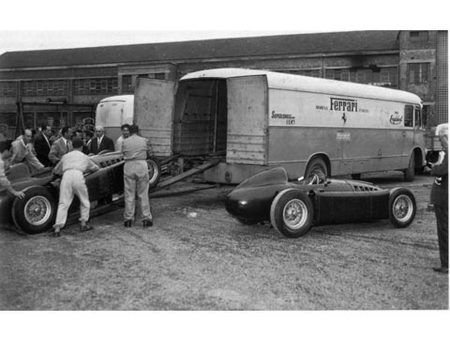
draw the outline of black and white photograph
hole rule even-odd
[[[222,4],[213,10],[186,12],[187,4],[141,5],[134,1],[107,8],[83,2],[51,7],[42,17],[42,28],[33,28],[44,8],[34,3],[20,22],[11,19],[0,26],[0,245],[0,317],[21,314],[50,326],[63,314],[71,327],[91,316],[105,315],[103,326],[124,316],[169,316],[166,326],[176,326],[176,318],[193,315],[202,322],[212,314],[226,327],[226,315],[263,315],[252,320],[268,321],[271,317],[292,334],[298,333],[304,316],[314,316],[319,327],[330,317],[375,314],[381,316],[415,314],[408,329],[414,331],[414,320],[435,312],[433,330],[444,330],[442,320],[449,310],[448,243],[448,25],[445,21],[427,22],[411,13],[410,19],[393,26],[382,20],[353,24],[341,21],[358,15],[371,16],[370,6],[351,15],[351,4],[339,13],[336,26],[320,26],[320,5],[311,5],[295,22],[278,17],[276,24],[243,23],[259,9],[245,5],[245,11]],[[302,11],[302,6],[282,1],[274,11]],[[217,14],[217,28],[200,25],[202,19],[213,22]],[[315,10],[313,25],[301,21]],[[145,20],[158,19],[147,28]],[[268,21],[271,9],[263,6]],[[373,4],[377,16],[384,11]],[[167,11],[172,6],[176,16]]]

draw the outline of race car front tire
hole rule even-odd
[[[32,186],[23,190],[25,197],[21,199],[17,198],[14,199],[12,207],[12,216],[14,224],[23,231],[28,234],[34,234],[41,233],[48,230],[53,224],[56,218],[57,206],[57,201],[48,188],[41,186]]]
[[[413,221],[417,210],[416,205],[415,197],[411,191],[405,188],[396,188],[390,191],[389,206],[389,214],[390,220],[393,225],[398,228],[404,228],[410,225]]]
[[[283,235],[290,238],[297,238],[306,234],[311,228],[313,220],[313,205],[311,199],[303,192],[293,189],[287,189],[280,192],[272,201],[270,213],[270,219],[273,226]]]

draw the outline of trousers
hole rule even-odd
[[[60,193],[57,214],[54,228],[55,227],[63,228],[67,220],[68,211],[75,195],[79,198],[80,204],[80,221],[87,222],[89,218],[90,206],[88,191],[82,171],[76,170],[68,170],[64,172],[60,186]]]
[[[437,224],[437,230],[439,247],[441,266],[448,268],[448,206],[434,205]]]
[[[124,167],[124,197],[125,201],[124,218],[126,220],[135,220],[136,200],[138,201],[142,215],[142,220],[152,220],[152,215],[150,210],[150,206],[148,194],[149,188],[149,181],[148,166],[146,160],[135,160],[133,161],[125,162]]]

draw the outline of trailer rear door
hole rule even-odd
[[[227,150],[226,157],[227,163],[256,164],[267,164],[267,130],[268,116],[267,112],[268,102],[268,96],[267,79],[265,75],[258,75],[256,76],[247,76],[227,79],[228,97],[228,113]]]
[[[150,140],[154,155],[159,156],[170,156],[172,153],[172,135],[173,117],[175,94],[175,82],[171,81],[143,78],[140,78],[135,89],[134,116],[135,122],[139,127],[142,136]]]

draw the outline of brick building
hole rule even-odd
[[[42,104],[27,104],[23,106],[24,125],[34,128],[45,123],[57,127],[67,124],[72,125],[79,122],[84,118],[93,116],[96,103],[104,97],[120,94],[133,93],[137,77],[147,77],[161,79],[176,79],[189,72],[208,68],[227,67],[255,68],[397,88],[418,94],[423,100],[428,126],[448,121],[448,78],[447,74],[448,54],[448,31],[356,31],[350,32],[323,33],[225,39],[86,48],[8,52],[0,55],[0,128],[9,132],[11,136],[14,132],[18,107],[17,102],[33,102]]]

